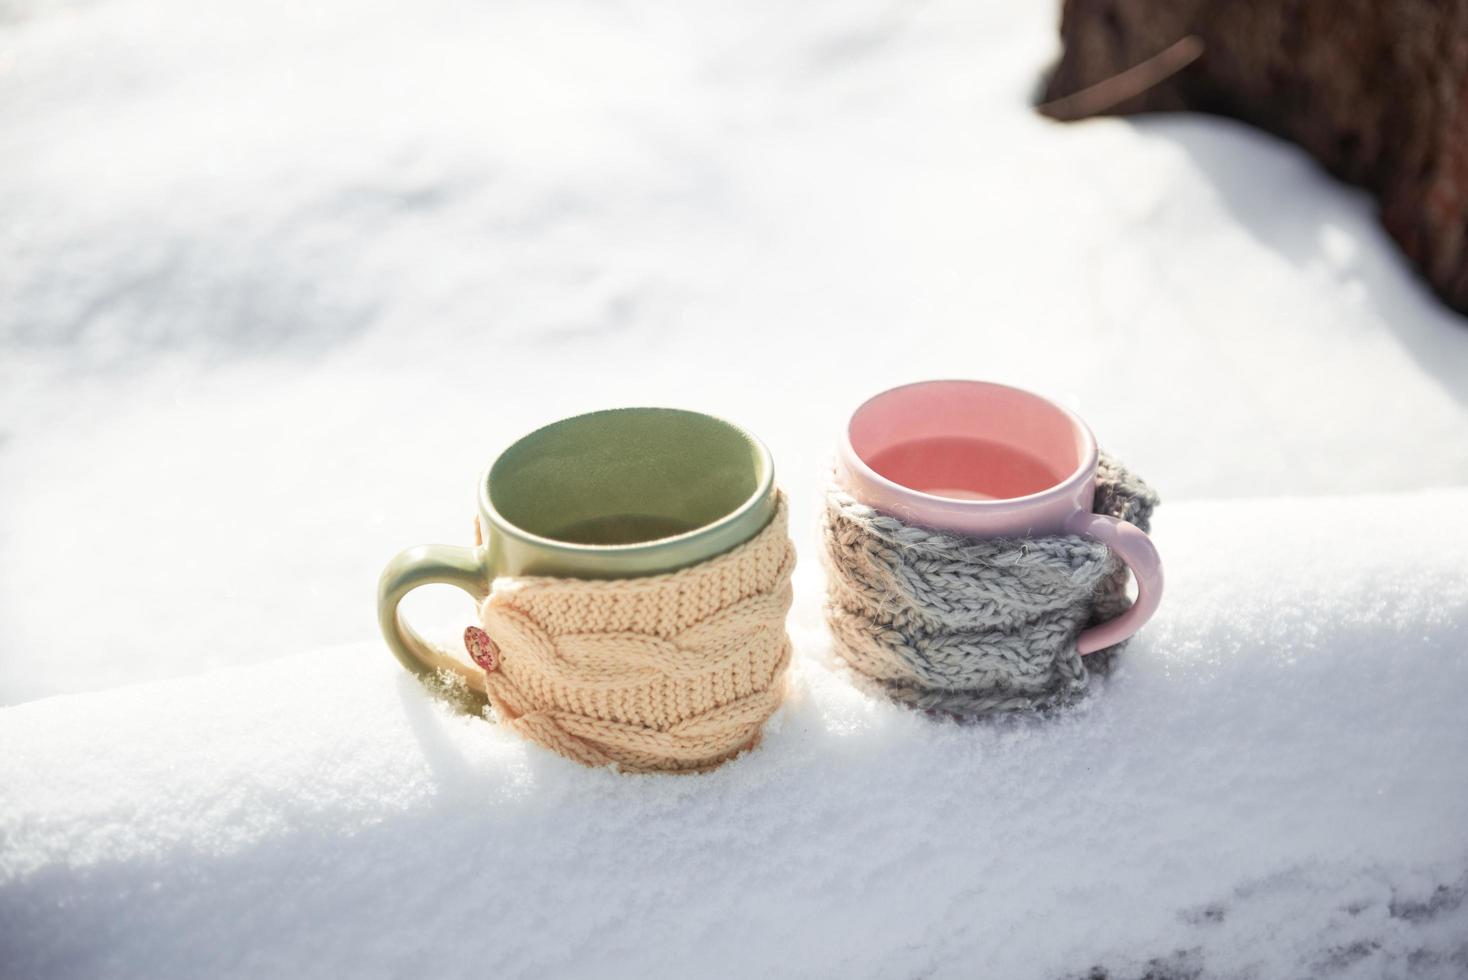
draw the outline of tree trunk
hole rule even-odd
[[[1048,81],[1044,111],[1063,119],[1101,111],[1125,114],[1164,110],[1197,110],[1240,118],[1299,144],[1339,177],[1376,193],[1385,227],[1448,305],[1468,314],[1468,0],[1065,0],[1061,26],[1064,54]],[[1065,99],[1145,63],[1160,65],[1190,36],[1201,40],[1201,56],[1194,49],[1157,68],[1141,85],[1108,83],[1089,93],[1090,99]]]

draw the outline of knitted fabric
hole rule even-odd
[[[592,766],[614,764],[627,771],[693,771],[711,768],[755,744],[762,726],[781,701],[792,646],[785,629],[796,552],[788,534],[788,504],[781,493],[773,521],[754,538],[708,561],[672,573],[620,580],[591,580],[539,577],[499,579],[481,609],[482,626],[499,648],[499,663],[485,674],[488,697],[500,720],[523,735],[571,759]]]
[[[918,708],[966,717],[1041,707],[1077,697],[1088,688],[1089,673],[1076,649],[1076,638],[1087,624],[1108,620],[1127,607],[1126,569],[1104,545],[1076,535],[1058,535],[1015,540],[970,539],[924,528],[879,513],[834,487],[828,490],[823,528],[828,585],[827,617],[839,655],[886,696]],[[1095,512],[1117,517],[1148,531],[1157,496],[1140,480],[1104,454],[1098,470]]]

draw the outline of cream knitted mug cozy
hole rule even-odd
[[[721,556],[675,572],[636,578],[599,580],[539,577],[499,578],[480,610],[483,628],[498,648],[485,673],[488,698],[501,722],[540,744],[578,762],[594,766],[614,764],[627,771],[695,771],[711,768],[755,744],[765,721],[780,704],[792,647],[784,623],[792,600],[791,577],[796,555],[788,533],[788,504],[782,492],[774,519],[755,537]]]
[[[822,528],[828,585],[827,616],[837,651],[860,676],[894,700],[927,710],[969,716],[1039,707],[1076,697],[1088,688],[1089,673],[1076,648],[1077,635],[1090,623],[1110,619],[1127,606],[1125,568],[1098,542],[1069,534],[1006,541],[965,538],[909,524],[871,509],[833,485],[828,491]],[[1094,512],[1117,517],[1147,531],[1158,496],[1144,483],[1103,453],[1098,469]]]

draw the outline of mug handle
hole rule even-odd
[[[1132,636],[1151,618],[1160,604],[1164,581],[1162,565],[1155,546],[1147,534],[1133,524],[1106,515],[1082,512],[1067,521],[1066,532],[1089,538],[1105,545],[1126,564],[1137,584],[1136,601],[1120,616],[1083,631],[1077,641],[1078,654],[1084,655],[1112,646]]]
[[[447,584],[457,586],[479,602],[489,595],[488,578],[483,562],[484,549],[443,545],[421,545],[401,552],[385,567],[379,579],[378,596],[379,626],[388,645],[400,663],[408,670],[420,676],[432,676],[443,670],[451,671],[465,680],[470,689],[481,694],[486,691],[483,673],[433,647],[402,619],[398,608],[402,599],[415,588],[429,584]]]

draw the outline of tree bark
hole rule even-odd
[[[1436,291],[1451,307],[1468,314],[1468,0],[1065,0],[1060,31],[1065,51],[1047,83],[1044,111],[1063,119],[1095,110],[1123,114],[1191,109],[1239,118],[1299,144],[1341,179],[1367,187],[1378,197],[1383,225]],[[1139,64],[1158,65],[1178,51],[1178,42],[1192,36],[1201,41],[1201,54],[1157,69],[1145,88],[1107,82],[1132,69],[1126,79],[1136,80]],[[1087,99],[1065,98],[1096,86]],[[1109,87],[1119,101],[1105,99]]]

